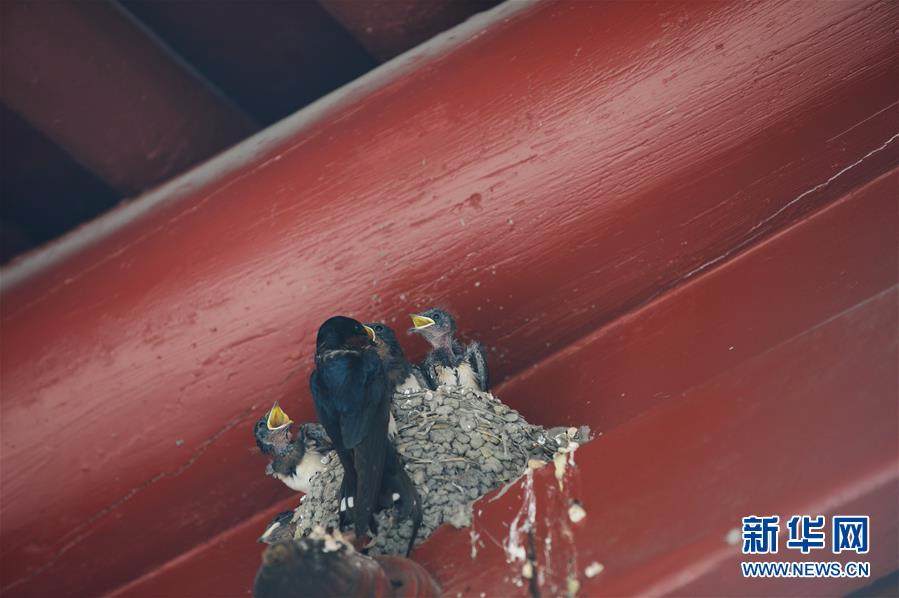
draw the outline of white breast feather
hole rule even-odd
[[[450,368],[439,365],[435,367],[436,376],[438,385],[442,384],[453,385],[458,385],[455,368]]]
[[[406,391],[412,392],[422,390],[422,388],[418,380],[414,374],[410,374],[405,381],[400,384],[396,386],[396,392],[402,393]]]
[[[296,467],[294,475],[290,476],[286,476],[279,474],[274,475],[292,490],[308,494],[311,488],[310,481],[313,475],[324,469],[324,465],[318,455],[311,454],[306,455]]]
[[[456,369],[457,385],[475,390],[480,390],[477,378],[470,364],[466,362],[462,362]]]

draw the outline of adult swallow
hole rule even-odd
[[[379,503],[382,508],[398,506],[397,516],[400,521],[411,517],[412,529],[405,556],[409,557],[414,547],[423,518],[423,511],[421,499],[414,484],[408,475],[398,454],[391,444],[388,449],[385,461],[384,482]]]
[[[409,363],[406,359],[394,331],[384,323],[377,322],[366,325],[374,331],[373,342],[383,365],[388,382],[394,393],[402,393],[406,391],[417,391],[427,388],[427,383],[419,368]],[[382,490],[382,506],[387,507],[395,503],[399,505],[398,516],[400,520],[412,517],[413,527],[406,553],[407,557],[412,551],[423,516],[420,496],[405,470],[398,454],[390,447],[385,465],[385,484]],[[393,427],[391,439],[396,435],[396,425],[391,412],[390,423]]]
[[[285,511],[278,514],[273,518],[257,541],[261,543],[272,544],[282,541],[288,541],[293,539],[297,528],[297,524],[293,521],[294,511]]]
[[[413,525],[412,532],[407,548],[406,557],[411,554],[423,516],[421,500],[416,488],[406,472],[398,454],[391,445],[388,450],[384,476],[385,481],[379,505],[385,508],[397,503],[399,508],[397,517],[401,520],[411,517]],[[373,341],[384,368],[388,383],[393,393],[408,391],[417,391],[427,388],[427,383],[419,368],[409,363],[406,359],[394,331],[384,323],[377,322],[366,324],[373,332]],[[396,434],[396,425],[391,412],[389,425],[393,427],[390,436],[391,440]]]
[[[455,339],[456,327],[455,319],[445,310],[433,308],[419,314],[411,314],[413,328],[409,331],[419,334],[427,340],[432,348],[422,364],[422,370],[432,389],[444,383],[486,392],[489,388],[489,371],[487,367],[486,357],[479,342],[473,342],[465,346]]]
[[[421,500],[398,455],[388,440],[387,431],[393,389],[375,344],[376,334],[372,328],[346,317],[335,316],[323,323],[319,330],[316,342],[315,368],[310,379],[310,387],[319,419],[332,440],[344,471],[340,494],[339,511],[341,526],[351,519],[357,539],[361,538],[370,528],[376,533],[373,515],[376,509],[397,505],[400,519],[413,518],[413,532],[407,550],[411,552],[422,517]]]
[[[263,415],[257,422],[255,428],[256,443],[262,452],[273,458],[265,472],[280,480],[291,489],[308,494],[311,488],[310,482],[313,476],[325,468],[324,459],[325,453],[334,449],[323,428],[318,424],[306,423],[301,425],[296,439],[292,439],[291,433],[292,421],[276,402],[267,414]]]
[[[387,432],[390,409],[391,391],[383,366],[373,343],[374,331],[356,320],[342,316],[335,316],[324,322],[319,329],[316,341],[315,368],[310,379],[310,388],[318,417],[332,441],[344,471],[339,498],[339,512],[341,525],[351,521],[357,537],[362,538],[370,528],[380,495],[385,466],[390,446]]]

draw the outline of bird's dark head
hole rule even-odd
[[[271,409],[258,420],[255,426],[255,436],[257,445],[263,453],[273,454],[282,450],[291,443],[290,429],[293,422],[276,401]]]
[[[377,322],[365,324],[374,331],[375,337],[373,341],[378,351],[382,358],[404,358],[404,353],[394,331],[384,323]]]
[[[325,321],[320,327],[317,334],[316,347],[316,352],[339,349],[360,349],[371,344],[376,335],[372,329],[353,319],[343,316],[334,316]]]
[[[412,314],[411,317],[413,325],[409,332],[419,334],[423,337],[435,348],[447,346],[452,343],[452,338],[456,330],[456,324],[452,315],[448,312],[439,308],[432,308],[418,314]]]

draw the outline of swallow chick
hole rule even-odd
[[[272,459],[266,469],[266,473],[280,480],[291,489],[308,494],[311,489],[311,478],[325,468],[325,454],[334,449],[322,426],[306,422],[300,426],[295,441],[291,436],[292,421],[276,402],[267,414],[263,415],[257,422],[255,429],[256,442],[261,451]]]
[[[427,389],[427,381],[420,369],[406,360],[404,353],[393,329],[382,322],[366,324],[375,332],[374,344],[385,368],[389,383],[393,386],[394,392],[402,394],[407,391],[413,392]]]
[[[294,511],[285,511],[276,515],[267,526],[264,532],[256,541],[270,545],[283,541],[293,540],[298,525],[293,521]]]
[[[402,349],[393,330],[383,322],[365,324],[375,332],[373,342],[384,367],[389,383],[393,390],[394,394],[400,394],[428,389],[427,381],[419,368],[406,360]],[[391,412],[388,429],[388,434],[391,441],[395,438],[397,431],[396,422]]]
[[[432,390],[443,383],[486,392],[489,388],[489,373],[484,352],[480,344],[476,341],[464,346],[454,337],[457,329],[455,319],[447,311],[437,308],[433,308],[418,314],[411,314],[413,326],[410,332],[420,334],[433,347],[422,363],[422,370]]]

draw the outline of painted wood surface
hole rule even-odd
[[[897,165],[894,29],[897,5],[889,3],[599,3],[574,1],[500,6],[402,57],[177,180],[2,271],[0,515],[3,588],[12,595],[45,595],[64,587],[95,595],[138,578],[287,498],[284,490],[262,476],[260,457],[252,452],[251,422],[277,398],[299,419],[313,416],[306,386],[315,329],[335,311],[403,326],[408,310],[443,302],[489,347],[496,380],[509,379],[502,398],[539,423],[555,424],[571,416],[514,389],[515,378],[550,356],[546,372],[566,348],[628,322],[638,308],[726,264],[739,253]],[[656,354],[671,385],[642,380],[636,403],[620,399],[637,366],[593,392],[597,412],[579,412],[597,422],[629,423],[645,407],[660,408],[718,368],[745,366],[787,340],[765,329],[765,340],[735,344],[740,358],[715,356],[706,374],[683,355]],[[620,345],[635,348],[654,334],[692,334],[690,326],[659,319],[632,326]],[[854,297],[812,293],[792,334],[804,334],[803,323]],[[865,285],[878,286],[882,272],[872,265],[858,275]],[[823,271],[823,288],[841,288],[837,272]],[[726,314],[707,307],[710,319],[727,331]],[[649,444],[642,459],[668,449]],[[834,366],[843,384],[854,374]],[[789,309],[778,320],[789,330]],[[876,227],[860,236],[889,234]]]
[[[143,27],[115,1],[99,0],[92,2],[4,2],[1,6],[3,51],[16,58],[4,61],[3,84],[0,94],[2,101],[112,188],[132,197],[181,173],[255,132],[257,125]]]
[[[546,595],[557,595],[574,572],[586,595],[674,594],[715,596],[750,593],[810,595],[847,593],[867,580],[747,581],[739,577],[739,545],[732,540],[741,517],[751,511],[790,516],[795,513],[869,513],[878,524],[872,527],[872,579],[889,573],[899,550],[899,503],[895,500],[899,476],[896,330],[897,255],[883,252],[897,235],[894,189],[899,182],[899,170],[894,170],[815,215],[602,330],[498,390],[503,399],[527,392],[526,399],[562,414],[576,412],[569,423],[588,422],[602,435],[575,453],[575,468],[566,468],[563,489],[559,492],[552,465],[535,475],[539,547],[549,536],[552,549],[538,554]],[[521,562],[508,564],[503,544],[509,541],[509,525],[523,505],[523,481],[504,493],[495,492],[475,504],[474,543],[469,531],[443,527],[414,554],[438,578],[448,595],[528,595],[520,577]],[[117,597],[190,596],[205,590],[224,595],[238,595],[257,568],[251,541],[274,513],[290,507],[290,500],[247,522],[160,571],[153,572],[114,593]],[[570,500],[578,500],[588,512],[583,524],[565,523]],[[603,565],[601,575],[589,579],[584,570],[595,561]],[[198,572],[228,570],[213,580]]]

